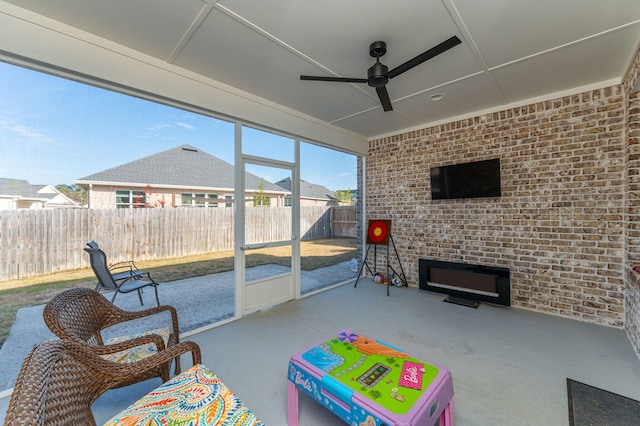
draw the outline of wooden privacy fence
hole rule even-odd
[[[333,237],[357,237],[357,215],[355,206],[341,206],[339,207],[335,207],[330,210],[330,214],[331,216],[330,221],[332,228],[331,233]]]
[[[88,256],[83,250],[87,242],[95,240],[107,254],[111,263],[133,259],[137,261],[186,256],[224,250],[234,250],[234,217],[232,208],[180,208],[172,209],[87,209],[0,210],[0,281],[89,267]],[[356,236],[356,219],[355,207],[301,207],[301,239],[305,240],[338,236]],[[291,207],[261,207],[246,209],[246,243],[283,240],[290,237]]]

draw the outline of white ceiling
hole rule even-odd
[[[341,0],[308,1],[294,0],[134,0],[5,0],[16,5],[235,87],[367,137],[392,133],[421,125],[576,89],[583,86],[601,86],[619,82],[640,42],[640,0],[403,0],[399,1]],[[382,39],[387,45],[387,54],[380,60],[392,69],[454,35],[463,40],[461,44],[389,81],[387,88],[395,110],[383,112],[374,89],[364,84],[306,81],[299,81],[300,74],[364,78],[374,59],[369,56],[369,44]],[[441,101],[430,101],[432,94],[445,95]]]

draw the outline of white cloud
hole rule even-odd
[[[171,127],[170,124],[164,123],[159,123],[149,127],[149,130],[155,131],[164,129],[165,128]]]
[[[182,122],[178,122],[177,125],[186,129],[190,130],[194,130],[195,128],[195,127],[186,123]]]
[[[58,142],[59,139],[48,135],[37,130],[26,126],[8,123],[4,121],[0,121],[0,126],[10,132],[13,132],[26,139],[24,142],[38,143],[45,143]]]

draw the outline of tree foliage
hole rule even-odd
[[[353,195],[350,189],[345,189],[347,190],[338,190],[334,193],[334,197],[340,204],[345,205],[353,205]]]
[[[253,206],[271,206],[271,198],[265,193],[264,189],[267,183],[262,178],[258,186],[258,192],[254,195],[253,202]]]
[[[60,184],[55,187],[58,191],[79,204],[84,205],[88,202],[88,195],[86,191],[81,187],[74,184],[70,185],[64,184]]]

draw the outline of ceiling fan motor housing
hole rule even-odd
[[[387,84],[389,79],[385,75],[388,71],[388,67],[382,63],[376,62],[373,66],[368,69],[368,79],[367,84],[371,87],[381,87]]]

